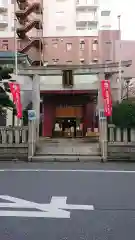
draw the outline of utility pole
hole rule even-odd
[[[121,70],[122,72],[121,59],[121,15],[119,15],[117,16],[118,20],[118,24],[119,36],[119,102],[121,102],[122,98],[122,86],[123,88],[122,79],[122,74]]]
[[[17,77],[18,73],[18,61],[17,56],[18,58],[17,50],[17,46],[18,48],[17,43],[17,36],[16,35],[17,25],[16,10],[16,1],[14,4],[14,44],[15,58],[15,73]]]

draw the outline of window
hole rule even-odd
[[[52,41],[58,42],[60,40],[57,38],[52,38]]]
[[[5,43],[8,43],[8,40],[4,40],[1,42]]]
[[[107,63],[113,61],[109,59],[108,59],[104,61]]]
[[[84,64],[85,60],[84,58],[80,58],[80,63],[83,64]]]
[[[107,41],[106,44],[111,44],[112,42],[111,41]]]
[[[80,42],[80,50],[84,50],[85,46],[85,42]]]
[[[110,13],[112,12],[105,10],[103,11],[101,11],[101,16],[110,16]]]
[[[8,50],[8,44],[2,44],[2,49],[4,50]]]
[[[43,66],[47,66],[48,65],[48,61],[44,61],[44,62]]]
[[[70,65],[71,63],[72,65],[72,61],[71,60],[67,60],[66,63]]]
[[[0,31],[5,32],[9,29],[6,27],[2,28],[4,27],[0,27]]]
[[[58,11],[57,10],[56,15],[60,15],[64,14],[64,11]]]
[[[73,85],[73,77],[72,70],[65,70],[63,71],[62,82],[64,87],[72,87]]]
[[[98,44],[97,43],[93,43],[92,45],[92,49],[93,51],[97,51]]]
[[[56,27],[56,31],[64,31],[66,27],[64,26],[59,26],[61,25],[57,26]]]
[[[71,51],[72,47],[72,43],[67,43],[66,45],[66,49],[67,51]]]
[[[94,63],[98,63],[98,59],[96,58],[95,58],[91,61]]]
[[[53,43],[53,47],[56,48],[58,47],[58,43]]]
[[[59,59],[52,59],[54,65],[55,64],[59,62]]]
[[[48,44],[46,42],[44,45],[44,48],[47,48],[48,46]]]

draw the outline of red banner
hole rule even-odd
[[[111,93],[110,80],[102,80],[101,83],[102,95],[104,102],[104,113],[106,117],[109,116],[113,115],[112,114],[112,104]]]
[[[18,118],[22,118],[22,107],[21,100],[20,89],[20,85],[17,83],[9,83],[10,90],[12,95],[14,104],[16,105],[17,115]]]

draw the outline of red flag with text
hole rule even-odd
[[[10,81],[9,85],[10,89],[13,99],[14,104],[16,105],[17,115],[18,118],[22,118],[22,109],[21,98],[20,89],[20,85],[17,83],[11,83]]]
[[[110,80],[102,80],[101,83],[102,95],[104,103],[104,113],[106,117],[111,116],[112,114],[112,104],[111,93]]]

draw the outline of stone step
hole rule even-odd
[[[87,162],[92,161],[101,162],[101,157],[99,156],[81,156],[69,155],[71,156],[65,155],[54,155],[50,156],[46,155],[48,156],[42,155],[44,156],[34,156],[32,159],[33,162]]]
[[[37,154],[40,155],[62,155],[60,154],[65,155],[98,155],[100,154],[100,150],[98,149],[88,149],[72,148],[68,148],[66,147],[62,149],[63,148],[54,148],[53,147],[49,148],[39,149],[40,150],[36,151],[36,156]]]
[[[100,156],[100,152],[99,143],[91,143],[86,141],[82,139],[53,139],[45,141],[40,141],[37,147],[36,156],[49,156],[53,155],[62,156],[60,155],[67,156],[65,155],[70,156]]]
[[[93,152],[89,154],[85,153],[61,153],[63,152],[58,153],[52,152],[54,153],[44,153],[40,152],[35,154],[37,155],[35,156],[49,156],[47,157],[52,156],[61,156],[59,157],[64,156],[85,156],[83,157],[87,156],[85,157],[96,156],[101,156],[100,152]]]

